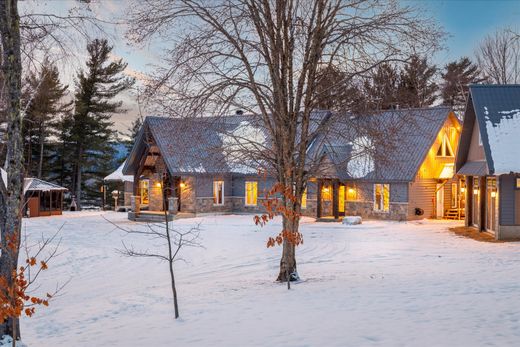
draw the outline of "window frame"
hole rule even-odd
[[[436,154],[437,157],[446,158],[453,158],[455,157],[455,153],[451,145],[449,137],[447,133],[445,132],[442,137],[441,142],[441,144]],[[442,152],[439,156],[439,150]],[[448,153],[452,153],[449,156]]]
[[[225,196],[224,190],[225,184],[224,180],[214,180],[213,183],[213,205],[216,206],[224,206]],[[217,188],[220,183],[221,183],[221,194],[220,199],[217,199],[218,192]],[[220,200],[222,201],[217,201]]]
[[[258,206],[258,181],[245,181],[245,186],[244,184],[245,190],[245,194],[244,205],[247,206]],[[248,188],[248,184],[250,185],[254,185],[255,189],[254,190],[256,194],[253,198],[254,199],[254,203],[248,203],[248,192],[249,192]]]
[[[148,179],[140,179],[139,182],[138,187],[140,200],[140,204],[143,205],[147,205],[149,204],[150,196],[150,190],[149,192],[150,186],[150,180]],[[146,197],[146,202],[144,201],[144,197]]]
[[[390,211],[390,184],[388,183],[374,183],[373,188],[373,209],[375,212],[384,213],[389,213]],[[383,199],[382,204],[382,209],[378,209],[377,192],[377,186],[381,186],[381,198]],[[385,199],[384,194],[385,190],[385,186],[387,187],[388,197],[388,206],[385,207]]]

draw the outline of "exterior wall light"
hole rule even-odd
[[[478,189],[474,189],[473,192],[474,195],[478,195],[479,191]]]
[[[465,187],[461,187],[460,190],[461,193],[465,193],[466,189]]]
[[[181,188],[185,188],[186,187],[186,183],[182,182],[181,181],[180,186]]]
[[[497,194],[496,191],[492,191],[491,193],[491,197],[495,198]]]

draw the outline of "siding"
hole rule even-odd
[[[416,181],[411,183],[409,190],[409,209],[408,213],[410,218],[432,218],[434,215],[434,200],[436,188],[437,180],[433,179],[416,179]],[[424,210],[424,216],[415,216],[415,208],[420,208]]]
[[[196,176],[195,187],[196,197],[213,197],[213,180],[224,180],[224,196],[232,196],[233,188],[233,182],[229,176],[225,177],[219,176]]]
[[[466,161],[480,161],[485,160],[484,146],[479,145],[479,129],[478,122],[474,122],[473,130],[472,132],[470,144],[468,152],[468,156]]]
[[[408,183],[393,183],[391,184],[390,185],[390,202],[403,203],[407,203],[408,201]]]
[[[515,185],[515,175],[500,175],[499,188],[500,189],[499,196],[499,225],[515,225],[515,192],[516,194]]]
[[[265,191],[271,188],[275,184],[275,179],[271,178],[267,178],[255,176],[238,176],[233,178],[232,194],[236,197],[245,197],[245,181],[254,181],[258,182],[258,197],[261,198],[265,196]]]

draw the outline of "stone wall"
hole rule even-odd
[[[346,204],[346,215],[360,216],[365,219],[383,219],[403,221],[407,219],[408,203],[390,203],[390,207],[389,212],[384,212],[374,211],[373,206],[373,202],[355,202],[351,201]]]
[[[149,178],[149,210],[154,211],[163,211],[163,201],[162,184],[162,180],[159,173],[153,173]]]
[[[309,199],[308,197],[306,208],[302,209],[302,215],[315,218],[317,217],[317,200],[315,199]]]
[[[184,176],[181,179],[185,186],[181,188],[181,207],[180,212],[186,212],[195,213],[197,210],[196,194],[195,191],[196,177]]]

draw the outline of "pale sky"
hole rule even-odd
[[[445,42],[447,49],[438,53],[433,57],[433,61],[441,67],[448,62],[464,56],[473,57],[473,52],[479,41],[498,28],[509,26],[519,30],[520,22],[520,0],[485,1],[481,0],[402,0],[406,4],[411,4],[422,8],[439,22],[450,35]],[[113,54],[117,57],[122,57],[128,64],[128,74],[134,76],[151,71],[151,65],[160,61],[160,49],[156,48],[157,44],[151,47],[140,49],[128,45],[124,38],[125,29],[124,20],[124,12],[128,2],[123,0],[92,1],[91,9],[99,18],[111,21],[115,20],[123,23],[118,25],[106,25],[105,30],[109,35],[108,39],[114,46]],[[34,12],[50,12],[63,14],[71,8],[78,5],[77,0],[62,0],[46,1],[30,0],[19,3]],[[74,46],[76,60],[67,62],[62,68],[62,79],[73,86],[74,71],[80,66],[85,59],[86,43],[79,37]],[[117,129],[125,132],[138,113],[134,94],[128,93],[121,98],[129,112],[114,117]]]

